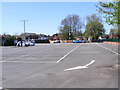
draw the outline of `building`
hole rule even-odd
[[[46,40],[50,39],[50,36],[48,35],[43,34],[39,34],[38,37],[38,39],[42,40]]]
[[[49,38],[52,40],[60,40],[59,34],[54,34]]]
[[[38,35],[35,33],[23,33],[20,35],[22,38],[23,39],[38,39],[39,35]]]

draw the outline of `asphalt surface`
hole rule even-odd
[[[60,43],[62,44],[42,44],[34,46],[29,47],[0,47],[1,48],[2,48],[2,62],[1,60],[2,66],[2,87],[5,88],[118,88],[118,66],[117,68],[118,60],[118,55],[119,55],[118,51],[118,47],[119,46],[100,43],[91,43],[75,44],[69,43],[71,44],[64,43]],[[88,68],[83,68],[83,67],[87,67]]]

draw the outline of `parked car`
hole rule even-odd
[[[21,41],[18,41],[16,46],[29,46],[28,42],[22,41],[22,44]]]
[[[55,40],[54,43],[60,43],[60,40]]]
[[[35,42],[33,41],[22,41],[22,45],[21,42],[20,40],[19,43],[18,41],[16,46],[22,46],[20,45],[25,46],[35,46]]]
[[[74,39],[73,43],[85,43],[87,41],[75,40]]]
[[[30,46],[35,46],[35,42],[33,41],[31,41],[29,42]]]
[[[104,42],[102,41],[106,40],[106,38],[100,37],[98,38],[98,42]]]

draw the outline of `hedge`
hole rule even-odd
[[[49,40],[41,40],[37,39],[36,38],[35,43],[50,43]]]
[[[15,38],[14,36],[8,36],[10,37],[5,37],[4,40],[4,45],[1,41],[3,47],[3,45],[6,46],[14,46],[14,42]]]
[[[105,41],[116,42],[120,42],[120,38],[112,38],[110,39],[106,39],[102,41]]]

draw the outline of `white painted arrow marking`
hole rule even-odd
[[[0,87],[0,90],[2,90],[2,87]]]
[[[91,62],[83,66],[86,67],[94,63],[95,61],[96,60],[92,60]]]
[[[68,68],[70,69],[65,69],[64,71],[74,70],[87,68],[89,67],[80,66],[76,66],[78,67]]]
[[[74,70],[80,69],[89,68],[87,67],[95,62],[95,60],[92,60],[91,62],[83,66],[79,66],[67,69],[63,70],[65,71]]]

